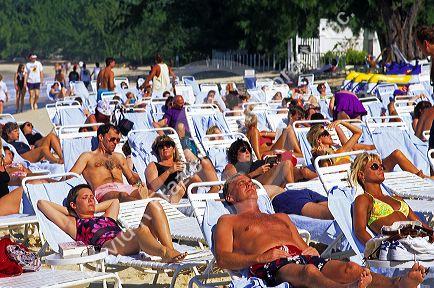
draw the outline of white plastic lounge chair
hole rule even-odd
[[[226,94],[226,87],[228,84],[232,84],[233,89],[236,91],[238,91],[238,89],[235,82],[223,82],[219,84],[220,86],[220,95],[225,96]]]
[[[183,84],[179,84],[175,85],[176,94],[179,95],[183,96],[183,97],[185,101],[186,102],[190,104],[194,104],[196,99],[195,95],[193,91],[193,87],[191,85]]]
[[[257,86],[257,88],[251,89],[247,89],[247,92],[250,96],[250,102],[267,102],[267,97],[265,93],[261,88]],[[258,81],[257,84],[258,86]],[[260,81],[259,83],[261,83]]]
[[[67,103],[60,103],[56,102],[56,114],[53,119],[53,123],[55,127],[71,125],[77,125],[84,124],[86,120],[86,117],[83,110],[81,105],[75,101],[68,105],[64,105]]]
[[[272,79],[268,78],[265,78],[261,79],[257,79],[256,82],[256,88],[262,88],[264,86],[273,86],[274,82]]]
[[[413,134],[408,131],[407,126],[404,122],[382,122],[383,120],[400,119],[400,117],[387,116],[383,117],[366,117],[366,124],[371,135],[374,143],[379,154],[384,158],[390,155],[394,150],[398,149],[417,167],[423,171],[425,175],[429,175],[429,164],[426,157],[428,149],[428,145]],[[393,171],[399,171],[400,169],[397,165]],[[389,141],[384,141],[385,138]],[[380,120],[377,123],[376,120]]]
[[[209,193],[203,194],[191,193],[193,188],[202,187],[206,187],[225,184],[221,181],[217,182],[211,182],[195,183],[190,186],[187,192],[190,201],[193,208],[196,219],[202,229],[203,234],[209,246],[213,251],[213,246],[212,233],[219,217],[223,215],[233,212],[225,206],[223,200],[224,198],[222,193]],[[263,213],[274,213],[274,211],[270,201],[262,185],[255,180],[251,180],[257,185],[258,196],[259,196],[258,202],[260,209]],[[213,261],[203,274],[194,277],[190,280],[189,287],[192,287],[193,283],[201,287],[211,287],[204,283],[210,278],[218,277],[220,278],[226,275],[220,273],[216,275],[209,274],[213,266],[214,262]],[[247,278],[247,274],[246,271],[237,272],[235,271],[227,271],[232,281],[233,287],[243,287],[244,282]],[[301,236],[308,244],[310,240],[310,235],[308,231],[302,230],[298,230]],[[218,283],[218,285],[226,284],[228,283]]]
[[[74,177],[64,181],[39,184],[31,184],[27,182],[31,180],[42,179],[48,177],[28,177],[23,180],[23,188],[30,198],[40,225],[40,230],[46,241],[41,249],[41,254],[49,246],[54,252],[58,252],[58,247],[59,243],[74,241],[71,237],[64,232],[56,225],[47,219],[43,213],[37,207],[37,201],[41,199],[49,200],[58,204],[63,205],[64,200],[70,188],[85,182],[76,173],[63,173],[65,174],[51,175],[47,176],[53,178],[68,176]],[[190,269],[197,273],[196,267],[206,265],[210,260],[210,255],[206,250],[196,254],[192,247],[183,246],[177,249],[190,251],[191,256],[190,260],[186,259],[178,263],[166,263],[148,260],[149,258],[141,253],[136,255],[128,256],[115,256],[111,255],[104,259],[108,265],[118,267],[133,267],[137,269],[154,269],[158,273],[170,270],[174,271],[172,282],[170,287],[174,287],[177,278],[180,272]]]
[[[132,88],[130,86],[129,79],[126,77],[114,77],[114,83],[116,87],[120,87],[122,82],[125,82],[127,84],[128,88]]]
[[[364,107],[368,113],[367,115],[374,117],[378,117],[381,116],[383,106],[381,102],[379,101],[377,97],[366,97],[364,98],[359,98],[359,99]]]
[[[5,288],[33,288],[44,287],[49,288],[54,287],[58,288],[65,287],[75,287],[101,281],[111,280],[116,282],[114,288],[121,288],[122,286],[119,277],[114,273],[80,271],[62,270],[52,270],[44,269],[39,271],[25,273],[19,276],[9,277],[0,279],[0,287]]]
[[[302,74],[298,76],[298,83],[297,81],[298,85],[304,77],[305,78],[307,79],[309,83],[314,83],[314,74]]]
[[[427,131],[423,131],[422,134],[426,142],[427,141],[428,141],[430,137],[430,130],[425,130]]]
[[[245,118],[243,110],[230,110],[224,112],[224,117],[229,128],[231,133],[236,133],[241,132],[243,131],[244,123]]]
[[[226,122],[222,112],[215,105],[207,104],[202,105],[190,105],[185,107],[185,113],[191,137],[193,140],[196,146],[203,155],[205,155],[205,150],[201,143],[201,139],[206,135],[206,130],[214,125],[218,126],[222,133],[229,133],[230,131],[229,127]]]
[[[388,104],[394,99],[394,92],[397,88],[398,89],[396,84],[387,84],[383,83],[385,84],[379,84],[375,89],[375,93],[376,95],[380,100],[382,104],[384,109],[388,112],[387,108]]]

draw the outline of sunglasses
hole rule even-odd
[[[244,146],[242,147],[237,151],[241,153],[246,153],[248,151],[247,147]]]
[[[167,143],[160,143],[162,144],[158,145],[158,149],[170,148],[173,147],[171,148],[176,147],[171,143],[165,142]]]
[[[109,142],[120,143],[120,140],[122,139],[115,137],[113,137],[109,139]]]
[[[376,171],[381,167],[382,171],[383,170],[384,172],[385,168],[383,164],[373,163],[370,167],[371,170]]]

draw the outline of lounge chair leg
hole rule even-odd
[[[159,273],[158,271],[154,277],[153,281],[153,285],[156,285],[158,280],[159,274]]]
[[[175,287],[176,281],[179,274],[182,270],[182,267],[178,267],[174,272],[174,274],[173,274],[171,283],[170,288],[171,288]]]
[[[106,272],[105,263],[104,259],[102,259],[100,264],[101,266],[101,272],[105,273]],[[104,279],[103,282],[103,288],[107,288],[107,280]]]

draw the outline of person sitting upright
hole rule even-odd
[[[169,136],[163,135],[165,136],[157,136],[152,146],[152,152],[156,155],[158,162],[152,162],[146,167],[145,174],[146,176],[148,189],[155,191],[162,190],[164,194],[168,196],[171,203],[178,203],[183,196],[186,195],[186,190],[189,185],[196,182],[209,181],[219,181],[211,162],[207,159],[200,160],[200,169],[193,175],[187,178],[182,176],[182,173],[185,169],[185,163],[179,159],[175,143]],[[210,193],[217,192],[219,187],[215,186],[210,189]]]
[[[92,245],[98,248],[104,248],[108,249],[109,253],[115,255],[131,255],[143,251],[151,255],[161,257],[164,262],[177,262],[185,258],[186,254],[174,250],[167,218],[160,204],[155,201],[148,203],[140,225],[135,229],[129,229],[123,232],[116,222],[119,212],[119,202],[116,198],[96,204],[94,199],[94,195],[89,185],[85,184],[81,184],[72,188],[69,192],[64,206],[45,200],[38,200],[37,205],[38,209],[50,220],[70,236],[77,241],[82,241],[87,245]],[[104,212],[103,216],[94,216],[99,212]]]
[[[384,175],[385,169],[380,158],[377,154],[370,154],[365,152],[356,157],[351,167],[350,181],[353,186],[362,188],[364,193],[355,198],[353,224],[357,238],[364,244],[373,237],[365,230],[369,227],[374,233],[379,234],[383,226],[389,226],[398,221],[420,221],[424,227],[432,231],[432,228],[427,225],[422,221],[418,217],[401,197],[385,195],[382,191],[381,184],[385,179]]]
[[[266,214],[261,212],[257,203],[258,197],[255,186],[250,178],[244,175],[237,174],[226,181],[223,191],[226,202],[235,208],[236,215],[224,215],[220,217],[214,231],[214,247],[217,264],[221,268],[233,270],[249,269],[250,275],[263,279],[268,286],[274,286],[287,281],[291,287],[320,287],[324,288],[351,287],[384,287],[416,288],[422,282],[427,272],[424,267],[415,263],[407,275],[393,279],[371,272],[355,263],[321,258],[316,250],[305,243],[287,214]]]
[[[120,141],[120,132],[113,124],[106,124],[99,127],[97,131],[98,147],[95,151],[82,153],[70,171],[79,174],[83,174],[83,176],[94,192],[97,201],[100,202],[111,199],[118,199],[122,202],[136,200],[148,197],[148,194],[146,187],[142,185],[139,176],[130,169],[124,156],[120,153],[114,152],[116,146]],[[122,176],[125,176],[129,184],[124,184]]]
[[[286,160],[279,163],[267,163],[263,160],[259,160],[253,161],[252,154],[252,149],[249,143],[241,139],[238,139],[232,143],[227,152],[228,163],[224,169],[223,174],[223,178],[227,179],[240,172],[245,174],[252,178],[253,178],[265,185],[275,185],[283,188],[288,183],[292,183],[304,179],[310,179],[316,177],[308,168],[296,168],[290,160]]]
[[[50,151],[50,147],[45,145],[31,149],[30,146],[23,142],[19,141],[19,127],[17,123],[13,122],[9,122],[4,125],[2,133],[2,137],[5,141],[13,146],[21,157],[33,163],[38,162],[42,160],[47,160],[52,163],[57,163],[62,164],[63,162],[62,153],[60,153],[59,158],[55,157]]]

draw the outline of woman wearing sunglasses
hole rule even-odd
[[[20,128],[27,140],[30,146],[32,147],[32,146],[37,148],[39,147],[46,146],[55,151],[56,154],[60,156],[63,160],[63,156],[59,138],[54,133],[50,133],[46,136],[43,136],[38,132],[33,131],[33,127],[32,123],[27,121],[21,125],[20,124]]]
[[[351,167],[350,181],[353,187],[361,187],[364,193],[356,197],[354,204],[354,210],[353,224],[357,238],[364,244],[373,237],[367,232],[366,228],[370,228],[374,233],[379,234],[383,226],[389,226],[398,221],[420,221],[424,227],[432,231],[432,229],[422,221],[419,218],[402,198],[397,196],[391,196],[383,194],[381,187],[382,183],[385,179],[384,173],[385,169],[380,158],[377,154],[370,154],[366,152],[357,156]]]
[[[155,192],[159,190],[169,197],[169,201],[172,203],[178,203],[183,198],[186,193],[186,190],[189,184],[199,182],[218,181],[218,178],[214,169],[211,163],[208,159],[201,159],[198,172],[186,179],[183,172],[186,168],[186,164],[179,158],[175,143],[169,136],[164,135],[157,137],[152,145],[152,150],[157,159],[158,162],[151,162],[147,167],[145,171],[148,189]],[[219,191],[219,187],[213,187],[208,191],[214,193]]]
[[[237,173],[243,173],[265,185],[275,185],[284,188],[287,183],[292,183],[304,179],[311,179],[315,177],[314,173],[311,173],[309,169],[305,168],[296,168],[290,160],[287,160],[279,162],[267,163],[263,160],[259,160],[253,161],[252,154],[252,149],[247,141],[238,138],[236,141],[232,143],[227,152],[228,163],[223,172],[223,178],[227,179],[236,174]]]
[[[358,141],[362,134],[362,130],[358,127],[348,122],[337,120],[328,125],[326,130],[323,125],[319,124],[312,126],[307,134],[307,138],[312,148],[313,162],[316,157],[320,155],[331,155],[331,154],[348,152],[358,150],[374,150],[376,149],[375,145],[360,144]],[[394,168],[397,164],[402,170],[415,174],[420,177],[425,178],[429,177],[416,167],[398,148],[382,160],[385,168],[385,172],[392,172]],[[345,157],[337,157],[332,160],[332,165],[337,165],[351,162],[349,156]],[[335,129],[340,141],[344,145],[340,146],[334,143],[328,130]],[[346,127],[352,134],[352,135],[348,140],[339,125]]]

